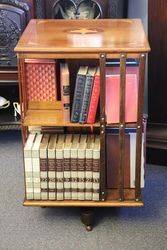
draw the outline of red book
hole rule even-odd
[[[98,68],[94,78],[94,80],[92,92],[89,108],[88,114],[87,123],[93,124],[95,121],[95,120],[97,109],[99,99],[100,91],[100,69]]]
[[[106,114],[107,122],[108,124],[113,123],[119,123],[120,103],[120,82],[119,67],[109,67],[111,68],[106,68]],[[137,113],[138,91],[138,67],[127,67],[126,72],[126,78],[125,109],[125,122],[136,122],[137,120]]]

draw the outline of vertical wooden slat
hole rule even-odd
[[[104,201],[106,197],[106,151],[105,132],[106,123],[105,108],[105,71],[106,59],[106,55],[102,53],[101,55],[100,53],[100,200]]]
[[[141,159],[142,141],[142,124],[143,114],[144,94],[144,89],[145,71],[145,60],[146,56],[145,54],[141,54],[140,56],[139,63],[139,78],[138,97],[138,101],[137,126],[136,145],[136,161],[135,180],[135,197],[136,201],[140,201],[141,199]]]
[[[125,54],[121,54],[120,61],[120,115],[119,119],[120,124],[119,129],[119,200],[122,201],[124,200],[124,177],[125,159],[125,97],[126,79],[126,56]]]

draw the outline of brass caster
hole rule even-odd
[[[92,231],[93,227],[89,225],[90,226],[86,226],[86,230],[89,232]]]

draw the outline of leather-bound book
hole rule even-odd
[[[40,173],[41,189],[41,199],[43,200],[47,200],[48,198],[48,147],[50,135],[48,134],[44,134],[40,145]]]
[[[86,75],[88,70],[88,67],[86,66],[81,66],[79,69],[76,80],[75,87],[74,95],[73,100],[72,111],[71,118],[71,122],[78,123],[76,122],[80,122],[79,121],[82,105],[82,103],[84,91],[86,79]]]
[[[63,112],[63,117],[65,122],[70,122],[70,79],[68,65],[67,63],[61,63],[60,66],[60,76],[61,92],[61,97]]]
[[[56,198],[56,161],[55,163],[56,152],[57,136],[56,134],[52,134],[50,137],[50,140],[48,146],[48,199],[51,200],[55,200]]]
[[[36,134],[29,134],[28,138],[24,147],[24,161],[25,175],[26,193],[26,199],[28,200],[32,200],[34,199],[33,188],[33,173],[32,156],[32,149]]]
[[[107,67],[106,70],[106,114],[107,122],[108,124],[113,123],[117,123],[119,122],[120,102],[120,80],[119,67]],[[126,80],[125,101],[125,121],[128,122],[136,122],[137,120],[137,113],[138,91],[138,67],[128,67],[127,65],[126,72]]]
[[[96,71],[96,68],[91,68],[91,66],[88,70],[87,74],[86,75],[86,80],[85,84],[83,97],[81,110],[79,122],[82,123],[86,123],[87,121],[89,107],[92,91],[93,84],[94,80],[94,76]]]
[[[86,147],[87,135],[81,135],[78,149],[78,200],[84,200],[85,198],[85,165],[86,151]]]
[[[78,180],[77,182],[78,175],[77,171],[78,169],[78,151],[80,136],[79,134],[74,134],[73,137],[71,148],[71,199],[73,200],[77,200],[78,196],[77,196]]]
[[[85,166],[85,200],[92,200],[93,186],[93,156],[94,140],[94,135],[88,135],[87,143],[86,147],[86,151]]]
[[[94,144],[93,155],[93,193],[92,200],[97,201],[99,200],[100,196],[100,136],[98,135],[96,135]]]
[[[26,81],[27,99],[29,101],[53,101],[57,100],[57,89],[56,68],[56,62],[55,60],[45,59],[26,59],[25,62]]]
[[[64,155],[63,157],[64,145],[65,135],[61,134],[59,136],[58,134],[58,139],[56,147],[56,186],[57,196],[57,200],[63,200],[64,198],[64,175],[63,171],[64,171],[63,165],[63,161]]]
[[[33,172],[33,188],[34,196],[34,200],[39,200],[41,199],[41,195],[40,180],[40,145],[42,138],[43,135],[41,134],[37,134],[32,148],[32,156]]]
[[[95,121],[97,110],[99,100],[100,92],[100,68],[98,67],[97,71],[94,78],[93,87],[91,97],[88,113],[87,123],[91,124],[95,123]]]
[[[65,139],[64,150],[64,157],[63,161],[64,165],[63,163],[64,169],[64,199],[66,200],[70,200],[71,198],[71,160],[70,162],[71,154],[71,150],[72,138],[72,134],[67,134]]]

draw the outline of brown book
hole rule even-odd
[[[48,198],[48,164],[47,160],[48,156],[48,150],[49,136],[50,138],[49,134],[44,134],[40,145],[40,174],[41,190],[41,199],[43,200],[47,200]]]
[[[70,81],[68,65],[67,63],[61,63],[60,66],[60,75],[61,91],[61,98],[63,109],[63,113],[64,121],[66,122],[70,122],[70,83],[69,83]]]
[[[48,199],[51,200],[55,200],[56,198],[56,164],[55,159],[56,155],[56,151],[57,135],[53,135],[55,134],[51,135],[48,147]]]

